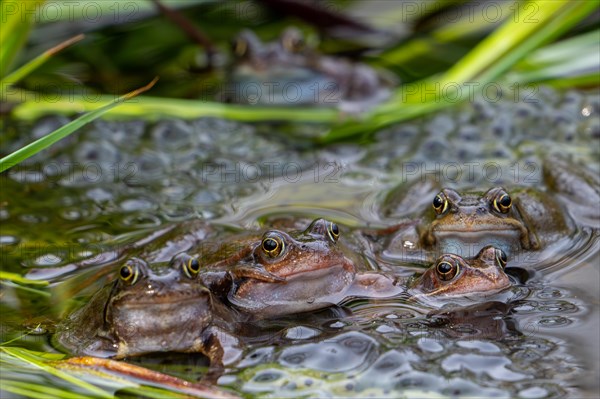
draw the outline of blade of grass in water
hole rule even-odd
[[[114,101],[86,114],[63,126],[49,134],[10,154],[0,160],[0,172],[18,164],[19,163],[67,136],[71,134],[88,123],[96,119],[115,107],[145,91],[149,90],[156,82],[157,77],[151,82],[143,87],[126,94]]]
[[[47,356],[38,353],[15,347],[0,347],[0,351],[32,366],[40,369],[52,375],[68,382],[97,397],[108,398],[113,398],[112,394],[97,387],[89,383],[77,378],[46,363]]]
[[[53,47],[17,69],[0,80],[0,98],[5,98],[8,87],[16,83],[44,63],[54,55],[69,46],[83,39],[85,35],[80,34],[65,41]]]
[[[50,298],[51,297],[51,293],[49,292],[43,291],[26,286],[13,283],[13,282],[5,280],[4,281],[0,280],[0,285],[3,285],[9,287],[32,293],[36,295],[38,295]]]
[[[66,399],[81,399],[81,394],[72,392],[68,390],[49,386],[47,385],[36,385],[30,382],[14,381],[4,379],[2,382],[2,390],[18,395],[34,399],[40,399],[38,398],[48,397]]]
[[[326,108],[265,107],[249,106],[208,102],[200,100],[191,100],[140,96],[133,102],[126,103],[109,113],[112,117],[133,118],[139,118],[145,120],[154,120],[164,117],[169,117],[189,119],[204,117],[216,117],[248,122],[271,120],[316,123],[335,123],[339,117],[339,113],[336,109]],[[40,94],[21,91],[16,89],[7,94],[7,101],[24,102],[14,107],[12,113],[16,118],[24,120],[33,120],[50,113],[69,114],[97,109],[97,102],[90,102],[81,97],[75,96],[71,99],[62,101],[39,101]],[[111,101],[111,96],[98,96],[99,101]]]
[[[112,391],[130,392],[137,397],[172,399],[188,398],[196,393],[183,393],[174,391],[168,386],[152,386],[142,385],[122,375],[112,375],[96,369],[81,367],[73,369],[64,368],[68,361],[62,362],[66,355],[60,354],[38,352],[16,347],[0,347],[1,354],[0,359],[2,378],[2,390],[32,398],[49,397],[65,399],[84,398],[114,398]],[[67,385],[54,384],[49,387],[47,378],[41,379],[33,379],[28,377],[32,372],[37,374],[38,368],[64,381]],[[225,393],[222,398],[230,398],[234,396]],[[81,374],[81,378],[70,373]],[[82,379],[90,379],[93,383],[88,382]],[[94,384],[102,385],[104,389],[97,386]]]
[[[44,280],[32,280],[25,278],[19,274],[10,272],[0,271],[0,280],[6,280],[22,284],[28,284],[41,286],[45,286],[49,284],[49,282]]]
[[[7,75],[10,67],[24,43],[25,44],[34,20],[36,14],[32,11],[40,6],[45,1],[33,0],[25,1],[10,1],[2,2],[2,27],[0,30],[0,78]]]

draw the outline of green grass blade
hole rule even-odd
[[[600,86],[600,75],[598,72],[594,72],[594,73],[587,75],[572,77],[562,77],[558,79],[552,79],[544,81],[544,85],[551,86],[558,89],[563,89],[575,87],[596,87]]]
[[[339,118],[339,113],[336,109],[326,108],[265,107],[250,106],[182,99],[141,96],[134,102],[125,103],[110,112],[111,117],[132,118],[139,118],[145,120],[154,120],[164,117],[191,119],[203,117],[216,117],[248,122],[275,120],[293,122],[326,123],[335,123]],[[90,102],[79,96],[73,96],[67,100],[51,101],[40,101],[40,94],[13,89],[7,96],[7,101],[22,102],[13,108],[12,115],[18,119],[25,120],[34,120],[44,115],[51,114],[61,114],[70,115],[77,112],[83,112],[97,109],[97,102],[112,101],[112,96],[97,96],[98,101]]]
[[[147,85],[139,89],[133,91],[123,96],[112,102],[90,112],[61,127],[53,132],[8,155],[0,160],[0,172],[4,171],[41,151],[74,132],[88,123],[103,115],[111,109],[149,89],[154,85],[157,79],[155,79]]]
[[[113,398],[112,394],[97,387],[91,384],[81,380],[46,363],[43,357],[36,356],[30,351],[21,348],[13,347],[0,347],[0,351],[1,351],[8,355],[18,359],[30,365],[40,369],[54,376],[64,380],[98,397],[107,398]]]
[[[44,1],[42,0],[30,0],[26,1],[5,1],[1,3],[2,11],[0,14],[1,23],[0,36],[0,78],[7,75],[10,67],[24,44],[25,44],[30,31],[33,24],[35,15],[34,9],[38,8]]]
[[[458,87],[468,82],[475,82],[479,88],[492,81],[538,47],[565,32],[596,9],[594,2],[542,2],[532,1],[525,4],[516,15],[522,15],[521,11],[532,4],[540,10],[537,23],[526,23],[519,18],[513,17],[482,42],[445,74],[440,77],[433,77],[417,83],[413,86],[422,88],[433,85],[442,89],[432,96],[431,100],[423,99],[423,89],[407,94],[407,87],[398,88],[390,102],[381,105],[374,110],[372,118],[366,123],[347,124],[333,128],[331,132],[320,140],[325,143],[342,140],[395,123],[410,119],[417,116],[459,103],[467,98],[472,94],[470,90],[462,90],[461,95],[451,100],[447,97],[456,93],[450,92],[444,93],[443,89],[451,86]],[[542,8],[545,4],[550,6]]]
[[[49,298],[51,297],[51,293],[46,291],[40,291],[42,290],[32,288],[24,285],[16,284],[10,281],[4,280],[0,280],[0,285],[1,285],[13,288],[31,293],[37,295]]]
[[[519,69],[533,69],[551,64],[562,63],[577,57],[590,51],[599,51],[598,43],[600,40],[600,30],[596,30],[591,32],[586,33],[548,45],[537,50],[528,56],[523,61],[515,66]]]
[[[80,34],[65,41],[53,47],[20,67],[0,80],[0,98],[5,98],[6,92],[9,86],[13,85],[19,81],[48,60],[55,54],[67,47],[83,39],[85,35]]]
[[[19,274],[15,273],[7,272],[0,270],[0,280],[6,280],[11,281],[16,283],[43,286],[47,286],[50,282],[43,280],[32,280],[25,278]]]
[[[513,49],[510,53],[498,60],[479,76],[482,81],[491,81],[533,52],[537,48],[564,33],[574,26],[597,8],[597,4],[593,2],[572,2],[562,9],[560,14],[556,15],[544,24],[536,31],[531,33],[520,45]]]
[[[485,39],[450,69],[443,77],[441,84],[450,83],[462,83],[475,78],[500,59],[506,57],[509,52],[523,42],[531,35],[560,13],[563,8],[568,6],[569,2],[556,0],[543,2],[535,1],[526,2],[516,13],[514,17],[510,19],[492,34]],[[524,19],[524,11],[530,5],[534,5],[538,11],[535,17],[537,21],[527,23]]]
[[[510,2],[502,2],[497,5],[500,18],[492,24],[484,11],[476,12],[465,12],[458,21],[452,22],[435,29],[428,38],[419,37],[411,39],[400,46],[377,56],[377,60],[381,62],[385,65],[398,65],[428,54],[435,50],[437,46],[443,45],[494,29],[494,25],[501,23],[515,6],[516,3]]]
[[[8,392],[35,399],[47,397],[66,399],[81,399],[81,394],[72,392],[67,390],[46,385],[38,385],[31,383],[18,381],[2,380],[2,389]]]

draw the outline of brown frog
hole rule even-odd
[[[482,193],[472,192],[462,193],[446,187],[433,197],[431,210],[418,222],[401,229],[397,235],[392,238],[386,250],[388,254],[392,252],[416,253],[423,250],[438,253],[455,253],[460,255],[471,256],[487,245],[494,245],[510,255],[522,251],[538,250],[553,242],[572,233],[575,228],[573,222],[558,202],[548,193],[532,188],[522,188],[509,191],[502,187],[494,187]]]
[[[386,99],[389,95],[390,79],[385,80],[371,68],[364,64],[353,63],[343,58],[321,55],[306,45],[302,34],[298,29],[288,28],[281,35],[279,40],[263,44],[255,34],[247,30],[240,33],[234,42],[233,49],[235,60],[230,76],[231,85],[227,93],[228,99],[238,103],[285,106],[302,105],[339,106],[344,111],[355,112]]]
[[[416,297],[424,296],[429,297],[468,297],[474,295],[491,295],[511,287],[511,282],[505,270],[508,259],[507,255],[501,249],[486,245],[473,259],[467,259],[454,254],[445,254],[439,257],[432,266],[410,284],[409,292]]]
[[[230,238],[230,243],[207,251],[189,252],[188,256],[199,259],[205,264],[206,272],[201,273],[201,279],[213,292],[221,294],[238,309],[259,317],[270,317],[314,310],[337,304],[350,296],[389,297],[403,292],[403,288],[395,284],[392,278],[376,273],[357,273],[356,258],[338,243],[340,231],[336,224],[323,219],[317,219],[310,224],[306,230],[287,232],[276,230],[268,230],[259,237]]]
[[[494,187],[484,192],[460,192],[446,187],[433,194],[437,187],[430,179],[404,189],[405,197],[400,201],[395,200],[398,189],[390,194],[384,207],[387,215],[399,214],[399,210],[403,208],[416,212],[415,205],[424,206],[421,198],[431,198],[431,205],[420,218],[411,218],[398,225],[397,232],[386,244],[384,256],[394,258],[428,259],[433,253],[455,253],[460,255],[471,256],[487,245],[493,245],[503,250],[510,256],[518,252],[538,251],[562,239],[567,239],[578,231],[578,226],[597,227],[600,216],[596,208],[600,197],[599,180],[560,156],[547,157],[542,170],[544,187]],[[587,219],[574,221],[572,216],[585,215]]]
[[[231,326],[233,313],[224,307],[197,278],[201,267],[198,261],[175,256],[167,268],[151,269],[142,259],[132,258],[118,269],[118,278],[101,289],[81,308],[69,315],[58,327],[53,339],[57,346],[76,355],[107,357],[118,359],[158,352],[197,352],[205,354],[210,360],[212,370],[217,370],[235,360],[239,354],[236,339],[226,331]]]

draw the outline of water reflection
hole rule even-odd
[[[504,101],[492,104],[481,101],[419,121],[407,123],[380,131],[368,146],[348,144],[317,149],[293,144],[271,132],[268,136],[253,126],[219,120],[140,122],[97,122],[79,136],[60,143],[58,148],[2,176],[3,188],[0,201],[2,269],[36,280],[50,280],[50,288],[28,286],[24,289],[5,281],[0,288],[2,341],[34,350],[52,351],[47,336],[35,335],[51,329],[66,309],[82,303],[103,283],[112,266],[127,255],[123,248],[143,247],[151,232],[177,222],[198,218],[240,228],[255,228],[283,217],[313,218],[317,216],[333,219],[347,232],[387,227],[391,222],[379,212],[384,194],[416,173],[430,174],[450,186],[487,188],[493,184],[522,184],[529,172],[528,161],[538,165],[540,146],[568,154],[597,174],[598,96],[541,91],[540,103],[532,106]],[[575,234],[560,239],[532,257],[518,256],[510,262],[517,287],[499,301],[439,308],[404,297],[374,301],[353,300],[320,313],[239,324],[238,333],[245,345],[242,358],[219,381],[245,393],[280,397],[317,396],[366,397],[474,396],[531,398],[577,396],[597,391],[597,380],[577,390],[578,381],[593,380],[597,360],[598,280],[599,239],[597,213],[567,198],[560,198],[580,226]],[[393,258],[385,258],[366,239],[348,243],[368,258],[368,268],[395,268],[404,277],[423,270]],[[159,362],[161,371],[183,375],[187,366],[202,375],[204,364],[195,358],[170,357]],[[44,119],[28,133],[36,137],[64,122],[60,117]],[[399,217],[414,214],[432,201],[423,194],[409,209],[393,214]],[[2,370],[3,377],[50,379],[36,370],[22,377],[11,368]],[[31,139],[25,134],[9,144],[8,151]],[[149,368],[158,361],[148,358],[138,361]],[[468,163],[477,168],[471,179],[467,179]],[[151,254],[164,261],[166,256],[159,249]],[[590,105],[591,112],[583,116],[581,109]]]

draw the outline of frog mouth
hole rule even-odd
[[[483,232],[489,231],[498,232],[505,232],[509,233],[514,232],[519,232],[523,229],[519,226],[515,225],[508,226],[504,226],[479,224],[475,226],[470,228],[448,228],[439,226],[431,230],[434,233],[457,233],[464,234],[475,233],[479,234]]]
[[[502,242],[517,242],[521,241],[521,238],[526,235],[527,232],[517,226],[512,227],[484,226],[478,226],[477,228],[469,229],[438,229],[431,231],[436,241],[443,240],[450,240],[454,239],[462,241],[474,242],[487,241],[493,244],[493,241]]]
[[[200,302],[207,302],[211,299],[206,291],[201,291],[196,293],[185,295],[177,294],[179,295],[156,295],[144,300],[133,300],[126,303],[116,304],[119,306],[125,308],[137,308],[159,306],[180,305],[178,306],[196,305]]]

